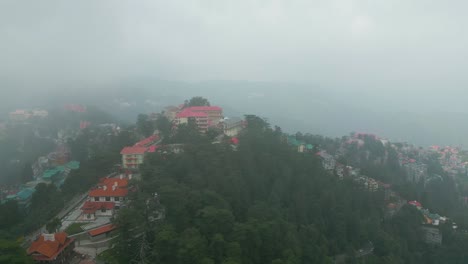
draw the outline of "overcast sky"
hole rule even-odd
[[[116,0],[42,1],[1,0],[0,5],[0,78],[3,83],[19,83],[31,89],[47,89],[64,85],[90,87],[115,83],[126,78],[149,76],[167,80],[197,81],[202,80],[238,80],[311,82],[348,91],[376,90],[384,96],[400,93],[411,95],[416,101],[418,94],[424,93],[428,97],[458,100],[468,93],[464,91],[468,83],[467,64],[468,34],[466,30],[468,19],[466,13],[468,1],[399,0],[231,0],[170,0],[130,1]],[[6,91],[9,86],[4,84],[2,90]]]

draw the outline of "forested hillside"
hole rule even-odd
[[[206,137],[193,130],[191,140],[186,137],[185,153],[177,154],[152,154],[142,169],[142,181],[134,183],[137,190],[129,207],[122,210],[116,222],[120,227],[120,235],[113,249],[103,254],[102,258],[111,263],[127,263],[138,260],[142,263],[245,263],[250,264],[279,263],[333,263],[336,257],[348,263],[437,263],[445,253],[444,247],[433,251],[422,242],[420,229],[421,215],[416,209],[406,206],[391,220],[383,220],[383,192],[372,193],[362,190],[351,181],[340,181],[323,170],[317,157],[311,153],[298,153],[287,144],[279,127],[272,129],[267,122],[254,116],[248,116],[248,129],[239,138],[241,143],[234,149],[229,143],[211,144]],[[375,247],[374,253],[360,257],[360,249],[368,247],[370,241]],[[466,243],[466,239],[453,234],[448,230],[447,236],[454,241]],[[165,218],[153,222],[155,211],[165,211]],[[457,258],[453,263],[462,263],[464,253],[451,255]]]

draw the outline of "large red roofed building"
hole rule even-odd
[[[178,112],[175,118],[175,123],[178,125],[186,123],[191,119],[194,120],[201,132],[205,132],[210,126],[217,126],[223,118],[222,108],[217,106],[194,106],[192,107],[187,107]]]
[[[39,263],[68,263],[72,255],[74,247],[74,239],[69,237],[64,231],[59,233],[51,234],[42,234],[36,241],[32,242],[31,246],[27,249],[27,254],[32,256],[35,261]]]
[[[207,114],[208,116],[209,123],[214,126],[219,124],[219,123],[223,118],[223,111],[221,107],[217,106],[195,106],[187,108],[185,108],[193,112],[199,112]]]
[[[128,194],[128,179],[110,178],[105,178],[100,182],[96,188],[90,190],[89,193],[90,201],[97,202],[115,202],[117,207],[120,205],[120,202],[125,200]]]
[[[176,117],[175,122],[177,125],[186,124],[190,121],[188,120],[192,120],[194,121],[201,132],[206,132],[208,128],[209,124],[208,114],[201,112],[194,112],[189,109],[191,108],[186,108],[177,114]]]

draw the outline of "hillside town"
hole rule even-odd
[[[140,180],[140,169],[150,155],[154,153],[176,155],[184,151],[184,143],[165,140],[164,132],[156,129],[147,136],[143,137],[139,134],[139,140],[132,144],[124,146],[120,151],[120,164],[115,164],[110,173],[103,173],[99,180],[85,192],[74,197],[56,217],[59,222],[54,230],[47,230],[45,225],[25,237],[23,244],[27,253],[38,263],[94,263],[96,257],[113,245],[111,241],[118,236],[118,226],[114,221],[122,208],[126,207],[129,201],[137,191],[132,182]],[[435,181],[443,180],[440,175],[429,173],[427,160],[435,156],[443,171],[450,177],[455,179],[466,176],[468,162],[463,159],[460,148],[432,146],[426,149],[420,148],[404,143],[392,143],[375,135],[363,133],[354,133],[349,136],[335,142],[332,148],[323,143],[313,142],[304,136],[292,135],[284,135],[285,142],[296,151],[305,155],[314,155],[320,160],[324,171],[341,181],[348,179],[364,192],[382,193],[385,201],[385,216],[391,218],[405,205],[416,207],[423,217],[420,229],[424,231],[427,244],[440,245],[443,239],[438,227],[449,224],[455,231],[458,225],[449,218],[424,208],[421,202],[414,200],[406,201],[391,184],[378,177],[367,175],[360,166],[365,163],[386,164],[391,162],[391,155],[394,155],[395,161],[404,173],[404,181],[419,185],[423,188]],[[94,124],[82,119],[75,131],[59,131],[53,151],[37,158],[31,166],[31,180],[19,185],[1,187],[1,202],[16,201],[23,212],[27,214],[31,199],[39,184],[53,185],[60,190],[72,171],[80,170],[81,162],[72,158],[72,154],[66,138],[75,137],[93,127],[104,129],[110,135],[117,136],[125,131],[116,124]],[[229,143],[235,151],[239,141],[238,137],[246,126],[246,119],[239,117],[225,117],[220,106],[190,106],[183,104],[177,106],[169,106],[159,113],[148,114],[149,120],[157,120],[162,117],[169,121],[171,133],[185,125],[194,125],[199,132],[207,134],[211,131],[220,132],[212,140],[214,144],[224,141]],[[47,114],[46,110],[17,110],[9,114],[10,122],[25,122],[34,117],[46,118]],[[80,113],[86,112],[86,108],[78,105],[66,105],[65,110]],[[150,218],[155,221],[164,219],[164,204]],[[371,245],[365,254],[357,252],[360,257],[371,253],[374,249]],[[154,201],[159,204],[159,196],[155,192]]]

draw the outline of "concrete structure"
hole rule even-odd
[[[139,167],[144,161],[145,154],[149,152],[154,152],[154,148],[157,143],[161,141],[159,135],[153,135],[138,142],[134,146],[128,147],[123,148],[120,154],[122,155],[122,164],[123,168],[129,168],[138,169]]]
[[[209,119],[207,114],[202,112],[194,112],[189,109],[191,108],[186,108],[176,115],[175,122],[176,125],[188,124],[191,121],[193,121],[201,132],[206,132],[209,126]]]
[[[122,155],[122,164],[123,168],[129,168],[138,169],[141,164],[143,164],[144,160],[145,153],[147,152],[147,148],[145,147],[131,146],[133,147],[126,147],[122,150],[120,154]]]
[[[183,109],[189,109],[189,111],[196,113],[203,113],[207,115],[208,117],[208,121],[210,126],[217,126],[219,123],[223,118],[222,108],[217,106],[192,106],[194,107],[190,107]]]
[[[234,118],[228,118],[223,120],[222,122],[224,134],[229,137],[236,137],[244,127],[244,120],[240,118],[236,117],[232,117]]]
[[[438,228],[432,227],[422,227],[422,229],[424,233],[424,241],[428,244],[437,245],[441,245],[442,243],[442,234]]]

